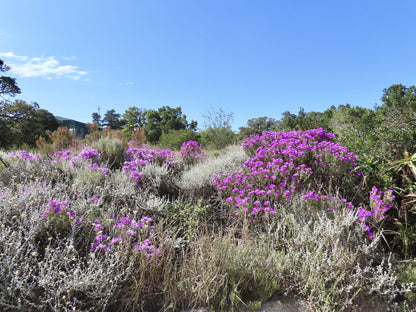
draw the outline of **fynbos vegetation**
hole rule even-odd
[[[298,115],[285,112],[281,121],[266,117],[250,120],[237,136],[231,129],[232,114],[212,113],[208,119],[211,123],[207,129],[198,134],[196,121],[188,122],[180,108],[163,107],[156,111],[130,107],[122,117],[113,110],[107,112],[102,124],[98,113],[93,114],[94,124],[88,125],[90,132],[83,140],[74,136],[69,129],[58,128],[47,112],[20,102],[4,102],[0,108],[1,147],[26,146],[37,150],[0,151],[0,311],[174,311],[194,307],[206,307],[216,311],[259,307],[264,302],[281,296],[303,301],[305,311],[410,311],[416,309],[416,270],[414,264],[416,239],[415,88],[396,85],[384,90],[383,105],[373,110],[344,106],[334,107],[322,113],[300,111]],[[1,92],[18,93],[13,80],[6,80],[10,89]],[[50,127],[42,128],[38,121],[48,117]],[[205,146],[222,149],[204,151]],[[17,123],[37,127],[16,127]],[[22,117],[16,121],[11,112]],[[22,135],[29,128],[30,135]],[[24,109],[31,113],[19,114]]]
[[[48,156],[21,151],[2,155],[5,164],[1,171],[0,217],[2,225],[0,231],[0,307],[10,311],[43,311],[72,310],[91,311],[178,310],[182,308],[206,306],[217,311],[255,305],[276,296],[286,296],[303,300],[309,309],[322,311],[353,310],[364,304],[368,307],[382,306],[386,309],[404,310],[412,306],[413,285],[397,274],[396,260],[382,244],[384,227],[395,198],[390,189],[378,190],[376,186],[370,192],[360,187],[361,174],[358,170],[358,157],[333,141],[335,136],[320,129],[306,131],[284,132],[267,132],[247,138],[241,147],[236,146],[209,158],[196,141],[185,142],[179,153],[130,142],[126,148],[118,139],[102,139],[92,144],[101,150],[85,146],[58,151]]]

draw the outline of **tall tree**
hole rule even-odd
[[[161,128],[163,133],[167,133],[171,130],[184,130],[188,129],[192,130],[196,130],[197,126],[197,121],[191,121],[191,123],[188,123],[186,115],[183,114],[180,106],[176,108],[172,108],[168,106],[164,106],[160,108],[159,107],[158,111],[161,117]]]
[[[101,116],[99,113],[95,112],[93,113],[92,114],[92,122],[97,124],[100,128],[102,123]]]
[[[286,110],[282,115],[282,119],[278,124],[278,130],[284,131],[303,130],[303,131],[311,129],[322,128],[327,131],[331,132],[330,122],[333,112],[337,109],[332,105],[331,108],[322,113],[320,112],[305,112],[304,108],[300,108],[298,114],[293,114]],[[346,103],[346,107],[350,107],[350,105]],[[343,107],[344,105],[339,106]]]
[[[144,128],[146,136],[146,141],[147,141],[153,144],[157,143],[162,133],[161,126],[161,121],[162,119],[158,111],[152,110],[148,110],[144,112],[146,121],[145,124]]]
[[[381,99],[383,103],[383,105],[389,108],[394,107],[402,108],[402,110],[411,110],[416,111],[416,86],[407,87],[401,84],[395,84],[383,90],[383,95]]]
[[[143,128],[145,120],[145,118],[143,110],[133,106],[134,107],[129,107],[122,116],[122,119],[120,120],[124,125],[124,129],[123,127],[122,131],[123,134],[126,139],[131,140],[132,136],[132,132],[138,127]]]
[[[13,78],[5,76],[1,76],[0,79],[0,96],[2,97],[5,95],[11,96],[15,96],[17,94],[21,93],[20,89],[16,84],[15,78]],[[0,72],[5,72],[11,69],[10,68],[10,67],[5,64],[3,60],[0,59]]]
[[[381,98],[383,105],[375,109],[381,116],[382,121],[379,125],[379,132],[382,133],[385,140],[391,147],[397,158],[401,157],[403,152],[416,153],[416,87],[414,86],[407,87],[400,84],[395,84],[390,87],[383,90],[383,95]]]
[[[182,112],[181,107],[173,108],[167,106],[163,106],[156,111],[154,110],[148,110],[143,113],[145,118],[145,122],[144,129],[146,133],[146,140],[153,144],[159,141],[160,137],[163,133],[167,134],[172,130],[190,130],[195,131],[197,127],[197,122],[195,121],[188,122],[186,116]]]
[[[120,114],[116,113],[114,109],[110,109],[112,110],[107,110],[107,111],[104,116],[103,121],[103,125],[107,127],[111,127],[111,128],[116,130],[121,128],[122,124],[120,121]]]

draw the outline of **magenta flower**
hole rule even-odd
[[[304,189],[303,182],[311,179],[316,172],[322,172],[335,164],[341,168],[345,168],[345,173],[356,166],[355,162],[357,158],[354,154],[348,152],[346,148],[332,142],[334,135],[326,132],[322,129],[314,129],[305,131],[281,132],[265,132],[261,135],[253,135],[243,141],[243,148],[251,157],[242,165],[243,173],[234,173],[230,175],[216,175],[211,182],[233,208],[236,215],[241,213],[250,214],[254,218],[267,219],[267,214],[274,214],[275,210],[271,208],[274,204],[291,199],[295,194],[300,192]],[[318,200],[320,196],[311,192],[303,196],[305,199]]]
[[[105,239],[108,238],[108,235],[97,235],[95,238],[96,241],[99,242],[100,242]]]
[[[123,173],[127,176],[132,180],[136,182],[139,187],[143,187],[143,174],[140,169],[150,163],[155,163],[159,165],[167,165],[169,169],[173,171],[178,169],[178,165],[176,159],[176,155],[169,149],[162,150],[158,149],[155,150],[145,147],[138,148],[131,145],[128,150],[124,154],[129,155],[124,163],[123,169]]]
[[[40,158],[40,155],[33,155],[24,150],[21,150],[16,153],[11,153],[9,156],[9,158],[14,158],[21,159],[23,162],[27,160],[28,161],[32,162]]]
[[[204,161],[206,158],[206,156],[201,148],[202,144],[199,145],[196,141],[191,140],[183,143],[180,150],[180,155],[185,163],[189,165],[193,164],[197,161]]]
[[[127,236],[135,236],[138,234],[132,230],[131,231],[130,229],[126,231],[125,234]]]
[[[80,157],[84,159],[92,159],[96,157],[98,157],[101,155],[94,149],[83,149],[78,155],[78,157]]]
[[[100,223],[99,221],[95,221],[94,223],[94,227],[93,230],[96,231],[96,232],[101,230],[105,228],[100,224]]]
[[[111,240],[110,244],[113,245],[122,241],[123,240],[119,237],[115,237]]]

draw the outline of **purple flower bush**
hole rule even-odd
[[[370,203],[369,208],[367,208],[363,205],[357,207],[359,217],[362,222],[372,223],[376,223],[381,220],[385,218],[385,213],[394,206],[393,201],[395,197],[392,190],[380,191],[374,185],[372,189],[369,193]],[[375,234],[373,233],[371,228],[369,224],[364,224],[365,229],[366,228],[369,238],[374,238]]]
[[[116,220],[107,229],[98,221],[93,222],[93,230],[100,233],[94,237],[94,241],[91,245],[91,251],[96,252],[96,251],[105,252],[113,252],[115,248],[120,248],[124,245],[124,248],[132,248],[142,253],[147,257],[153,257],[161,254],[162,248],[162,244],[155,245],[153,241],[155,237],[154,227],[150,225],[152,218],[144,216],[139,222],[126,217],[122,217]],[[102,234],[105,229],[108,233],[112,232],[112,235]]]
[[[202,161],[206,160],[207,157],[204,152],[201,148],[203,144],[199,144],[195,141],[190,140],[192,141],[187,141],[182,144],[180,151],[180,156],[182,157],[182,161],[186,164],[188,165],[192,165],[196,163],[198,161]]]
[[[125,217],[121,217],[115,220],[113,215],[105,220],[96,220],[91,223],[93,232],[96,232],[93,243],[91,243],[91,251],[108,252],[112,252],[117,248],[131,248],[138,251],[148,257],[152,257],[156,255],[160,255],[162,250],[162,244],[155,244],[154,241],[156,236],[154,232],[154,226],[150,225],[152,218],[145,216],[138,221]],[[59,232],[63,230],[68,230],[73,226],[79,226],[82,222],[76,219],[76,213],[72,210],[68,210],[69,201],[61,201],[51,200],[48,205],[48,208],[42,215],[47,217],[54,222],[55,230]],[[97,201],[99,198],[93,197],[89,201]]]
[[[310,180],[313,175],[323,178],[322,171],[331,167],[337,167],[337,171],[344,175],[355,166],[356,156],[337,144],[330,141],[334,136],[320,128],[306,131],[266,133],[262,135],[253,135],[242,142],[243,146],[249,155],[254,155],[242,165],[244,172],[239,174],[235,172],[230,175],[224,175],[214,176],[213,184],[232,206],[238,215],[243,210],[246,214],[259,215],[262,219],[268,214],[275,214],[275,209],[271,208],[274,204],[283,200],[290,200]]]
[[[23,162],[26,161],[31,161],[29,162],[35,161],[41,157],[40,155],[35,155],[31,154],[24,150],[21,150],[16,153],[11,153],[9,156],[9,158],[14,158],[22,160]]]
[[[99,154],[95,149],[83,149],[78,155],[78,157],[80,157],[84,159],[94,159],[100,156],[100,152]]]
[[[65,150],[63,151],[57,151],[53,154],[53,158],[57,159],[54,161],[56,162],[63,162],[63,161],[71,159],[71,155],[72,151],[70,150]]]
[[[306,131],[280,132],[265,132],[261,135],[253,135],[243,141],[243,147],[251,157],[242,166],[244,170],[240,173],[234,172],[230,175],[215,175],[212,183],[229,204],[236,215],[242,214],[247,216],[254,221],[261,219],[267,220],[269,216],[276,213],[276,205],[291,199],[297,194],[311,187],[325,185],[329,178],[343,180],[349,175],[356,165],[357,157],[346,148],[332,142],[334,135],[326,132],[322,129],[314,129]],[[372,207],[373,211],[366,212],[368,216],[381,216],[391,206],[382,204],[379,198],[379,191],[375,191]],[[324,200],[329,198],[309,190],[302,198],[314,200]],[[353,210],[353,205],[345,200],[341,200],[349,207]],[[387,191],[387,198],[392,198],[391,191]],[[360,208],[363,216],[365,208]],[[363,221],[368,221],[364,217]]]
[[[70,162],[74,167],[78,167],[83,162],[88,162],[88,170],[94,170],[101,171],[102,175],[106,175],[110,170],[109,168],[99,166],[99,160],[100,154],[94,149],[87,149],[85,147],[82,151],[75,155],[70,155],[74,152],[70,150],[58,151],[53,154],[53,158],[54,158],[53,162],[57,163]]]
[[[148,164],[152,163],[156,164],[160,166],[165,165],[170,169],[174,171],[178,169],[178,162],[176,159],[177,155],[169,149],[152,149],[145,146],[141,146],[139,147],[135,146],[135,142],[129,142],[129,147],[125,154],[128,155],[123,167],[122,170],[130,179],[136,182],[139,187],[143,187],[143,173],[141,169]]]
[[[347,209],[352,213],[357,213],[361,223],[367,232],[367,236],[372,240],[376,236],[373,231],[373,228],[377,230],[377,226],[380,220],[385,219],[385,213],[394,206],[393,201],[395,197],[392,190],[380,191],[374,185],[372,189],[369,193],[370,204],[366,205],[363,203],[356,207],[345,199],[340,199],[336,197],[329,197],[325,195],[318,194],[313,191],[308,192],[301,197],[310,201],[313,207],[330,209],[331,210]]]

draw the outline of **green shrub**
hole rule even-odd
[[[225,127],[218,127],[214,128],[210,127],[207,129],[201,132],[201,141],[204,146],[211,148],[222,149],[228,146],[236,143],[237,139],[237,135],[232,130],[230,126]]]
[[[162,148],[167,149],[165,148],[169,148],[173,150],[179,150],[184,142],[189,141],[195,141],[199,142],[200,140],[200,135],[192,130],[186,130],[183,129],[179,130],[171,130],[167,133],[163,133],[160,138],[158,145]]]
[[[168,226],[178,230],[177,231],[179,234],[188,240],[192,240],[196,235],[204,223],[207,222],[212,213],[213,209],[211,205],[205,203],[201,197],[197,202],[193,204],[184,202],[179,200],[168,204],[167,215]]]
[[[123,153],[126,149],[122,141],[116,138],[102,137],[98,141],[91,143],[91,148],[95,149],[101,154],[100,159],[103,164],[108,164],[109,168],[115,169],[119,169],[123,164],[125,157]]]

